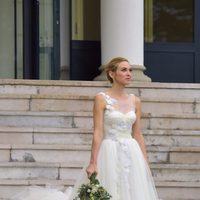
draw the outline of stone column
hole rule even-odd
[[[101,43],[102,65],[100,69],[108,62],[113,58],[118,56],[127,58],[130,62],[130,63],[134,68],[133,72],[134,76],[134,81],[151,81],[151,79],[142,73],[145,69],[143,64],[144,50],[144,38],[143,21],[144,7],[143,0],[101,0]],[[101,75],[95,78],[95,80],[106,80],[105,74],[103,72]]]

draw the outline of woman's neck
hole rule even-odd
[[[123,86],[116,85],[112,85],[112,86],[108,91],[110,94],[111,95],[114,97],[125,97],[127,95]]]

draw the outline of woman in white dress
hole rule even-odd
[[[25,198],[14,198],[17,200],[45,200],[72,200],[77,194],[77,190],[87,177],[96,172],[101,185],[111,194],[113,200],[158,200],[157,194],[148,164],[147,155],[143,136],[141,132],[141,127],[140,123],[141,115],[141,104],[140,99],[132,94],[127,94],[124,87],[131,82],[132,76],[132,68],[127,59],[118,57],[111,60],[105,67],[106,74],[108,79],[112,85],[107,91],[98,93],[95,97],[93,110],[94,128],[90,162],[86,170],[85,176],[82,181],[77,181],[76,185],[71,194],[62,194],[57,191],[50,191],[43,191],[43,196],[38,196],[40,189],[36,188],[35,192],[29,194],[25,194]]]
[[[105,69],[108,79],[111,83],[112,87],[106,91],[96,95],[94,105],[94,129],[92,146],[90,163],[86,170],[89,177],[92,173],[96,172],[101,183],[112,196],[112,200],[157,200],[158,198],[152,177],[149,169],[147,155],[143,136],[141,132],[141,127],[140,123],[141,115],[141,104],[140,99],[132,94],[127,94],[124,88],[128,84],[129,84],[132,78],[132,68],[127,59],[119,57],[113,59],[106,65]]]

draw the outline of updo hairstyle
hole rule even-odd
[[[110,71],[114,72],[116,71],[119,64],[120,63],[124,61],[128,62],[129,61],[125,58],[121,57],[115,57],[117,58],[113,58],[110,62],[106,64],[104,69],[106,73],[107,79],[111,82],[109,83],[113,83],[113,81],[112,77],[110,77],[109,73]]]

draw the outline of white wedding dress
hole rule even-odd
[[[131,135],[132,131],[132,127],[136,119],[134,100],[136,96],[132,95],[125,101],[119,101],[110,97],[105,93],[102,92],[97,95],[103,95],[104,98],[107,104],[104,114],[104,137],[99,151],[97,164],[98,168],[98,178],[102,186],[106,188],[108,192],[112,195],[112,200],[158,200],[158,198],[153,179],[149,168],[143,156],[143,154],[136,140]],[[80,185],[86,181],[86,173],[83,171],[81,180],[77,181],[70,195],[70,190],[68,190],[64,193],[56,190],[52,190],[37,188],[32,192],[33,189],[29,188],[28,192],[25,191],[11,200],[73,200]]]

